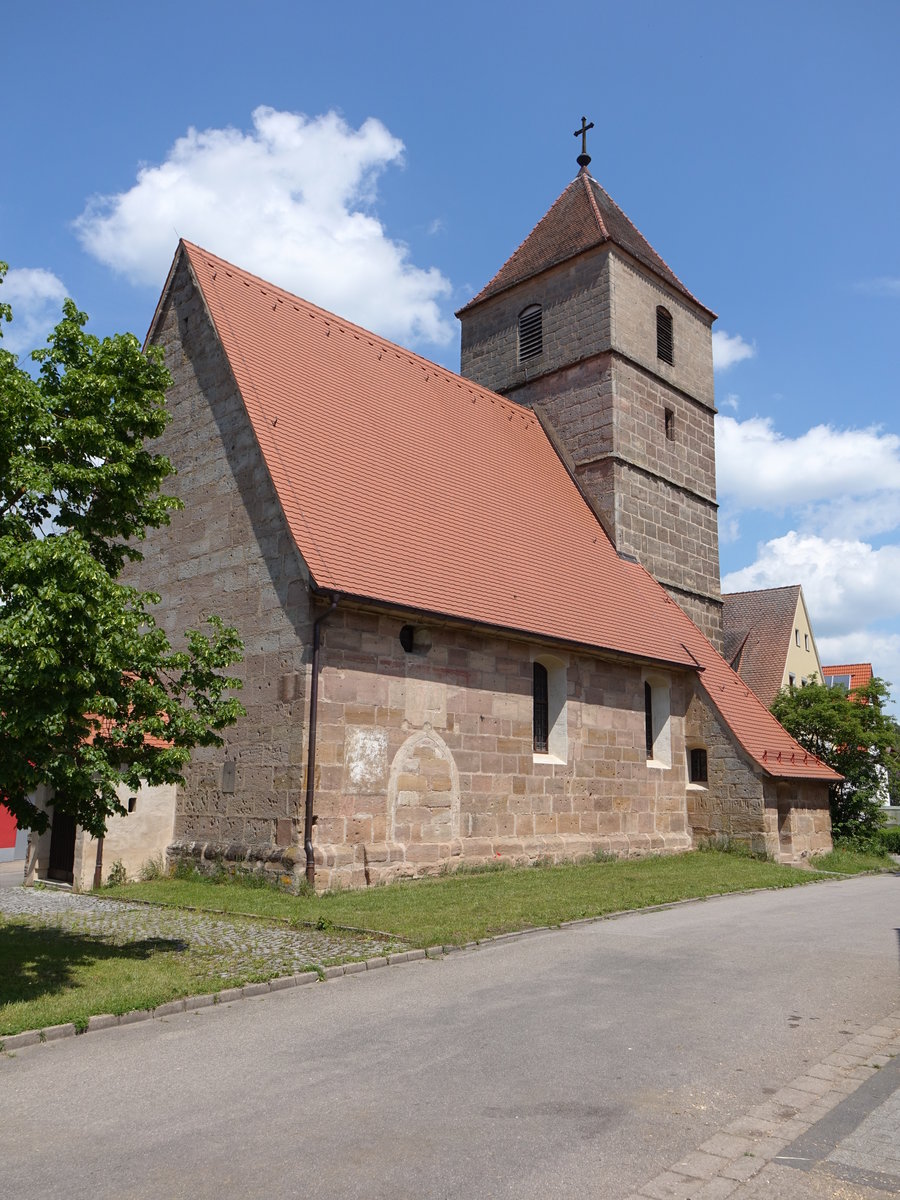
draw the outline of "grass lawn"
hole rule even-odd
[[[328,931],[339,927],[384,932],[412,947],[464,944],[500,933],[705,896],[753,889],[790,887],[828,876],[716,851],[700,851],[677,856],[573,865],[463,872],[427,880],[307,897],[234,882],[166,878],[102,890],[104,897],[148,901],[169,911],[191,909],[230,914],[229,921],[241,922],[238,913]],[[259,964],[234,971],[224,984],[212,968],[209,955],[165,933],[164,913],[158,914],[159,937],[147,931],[154,910],[147,911],[132,939],[96,937],[77,929],[63,930],[33,918],[0,919],[0,1035],[72,1021],[83,1027],[91,1014],[149,1008],[173,999],[267,976]],[[827,870],[860,871],[884,865],[884,859],[863,861],[841,850],[820,863]],[[273,964],[268,975],[283,974]],[[360,957],[352,949],[344,957]]]
[[[173,999],[204,991],[202,968],[165,939],[140,939],[123,945],[68,930],[38,925],[20,919],[4,920],[0,916],[0,1040],[6,1034],[71,1022],[83,1029],[92,1014],[117,1013],[150,1008]]]
[[[852,874],[889,869],[896,869],[896,865],[886,852],[878,853],[870,851],[862,851],[837,845],[830,853],[816,857],[813,861],[813,866],[818,870],[848,874]]]
[[[388,932],[419,948],[442,944],[460,945],[500,933],[696,897],[757,888],[786,887],[810,882],[814,873],[716,851],[700,851],[681,855],[585,864],[466,872],[357,891],[341,891],[314,897],[294,896],[273,890],[197,879],[163,879],[104,890],[104,894],[218,911],[273,916],[301,922],[323,923]]]

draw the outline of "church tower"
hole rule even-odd
[[[579,173],[525,240],[478,295],[457,313],[462,325],[461,374],[534,410],[621,554],[639,560],[721,651],[722,629],[715,474],[714,403],[711,327],[716,316],[691,294],[587,170],[590,159],[582,150]],[[552,570],[553,547],[543,547]]]

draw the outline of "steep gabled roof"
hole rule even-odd
[[[524,241],[482,290],[461,309],[460,313],[513,286],[573,257],[609,242],[621,248],[677,291],[710,313],[688,290],[603,188],[583,168]]]
[[[180,243],[232,371],[291,532],[317,586],[328,591],[701,671],[706,692],[749,755],[770,774],[833,779],[835,774],[803,752],[741,682],[694,625],[640,565],[620,559],[532,412],[294,296],[188,243]]]
[[[724,657],[763,702],[771,704],[782,685],[787,655],[795,626],[795,618],[801,591],[800,584],[784,587],[723,594]]]

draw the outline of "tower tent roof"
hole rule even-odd
[[[702,672],[704,688],[747,753],[771,775],[831,779],[836,775],[797,745],[721,658],[699,630],[641,565],[620,558],[534,415],[529,410],[241,270],[195,246],[182,241],[158,313],[162,312],[183,256],[200,291],[244,405],[292,536],[318,588],[365,600]]]
[[[507,289],[573,257],[607,243],[614,244],[626,252],[670,286],[711,315],[716,316],[694,297],[609,195],[586,170],[582,169],[527,237],[484,288],[467,304],[460,309],[460,313]]]

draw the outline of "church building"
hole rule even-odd
[[[711,312],[691,294],[591,175],[583,152],[576,178],[482,291],[461,310],[462,362],[459,376],[276,287],[188,242],[180,243],[148,336],[173,376],[170,426],[157,446],[178,468],[170,486],[185,503],[167,528],[152,531],[128,581],[163,594],[156,618],[173,638],[215,612],[237,627],[245,643],[243,717],[218,749],[197,749],[179,788],[170,857],[248,866],[329,886],[355,886],[499,859],[515,862],[683,851],[705,840],[736,839],[787,862],[830,848],[828,788],[836,775],[794,742],[723,659],[715,482]]]

